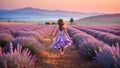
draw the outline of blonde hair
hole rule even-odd
[[[65,23],[63,19],[59,19],[58,21],[58,25],[60,30],[61,31],[65,29]]]

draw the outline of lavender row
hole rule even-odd
[[[0,47],[4,48],[3,47],[7,44],[6,43],[10,42],[13,38],[13,36],[9,34],[0,34]]]
[[[21,25],[20,28],[18,28],[18,31],[13,31],[13,33],[11,34],[3,33],[5,34],[1,33],[0,36],[0,47],[1,45],[3,49],[4,47],[4,51],[7,52],[9,51],[8,47],[9,49],[8,43],[10,42],[14,43],[13,44],[14,49],[16,47],[18,43],[21,44],[22,44],[23,48],[29,48],[31,50],[32,54],[34,54],[38,56],[41,52],[43,50],[42,46],[43,44],[42,43],[45,37],[49,34],[48,31],[51,32],[49,31],[53,29],[53,27],[51,26],[47,27],[44,25],[42,26],[41,24],[41,27],[38,27],[40,28],[33,31],[32,30],[26,31],[22,31],[22,29],[23,28],[24,29],[29,29],[25,27],[23,27],[24,26],[25,26],[29,27],[27,26],[31,27],[32,25],[23,25],[22,26],[22,27],[21,29]],[[10,25],[5,25],[8,26],[13,29],[14,27],[13,28],[9,26],[12,26]],[[35,25],[34,25],[32,26],[37,26]],[[18,26],[17,23],[16,25]],[[34,28],[32,27],[30,28]]]
[[[29,37],[22,36],[24,37],[18,37],[14,38],[9,34],[0,34],[0,47],[2,47],[4,52],[6,52],[10,51],[9,48],[9,44],[8,46],[9,42],[12,42],[13,43],[13,47],[16,48],[17,44],[22,44],[24,50],[24,48],[29,48],[31,50],[32,54],[39,55],[42,51],[43,47],[42,49],[42,43],[38,41],[40,40],[38,40],[34,37],[30,36],[32,37],[29,36]]]
[[[35,68],[35,60],[34,62],[35,58],[33,57],[32,56],[32,55],[39,56],[41,55],[43,48],[42,46],[45,45],[40,41],[44,41],[42,40],[48,35],[51,30],[52,32],[53,27],[51,26],[47,27],[44,25],[40,27],[37,25],[36,27],[32,27],[32,25],[28,26],[28,25],[23,25],[21,26],[17,25],[17,27],[14,27],[16,28],[15,30],[13,29],[15,28],[10,25],[6,25],[7,27],[11,27],[7,30],[8,32],[7,34],[7,32],[3,30],[3,33],[0,33],[0,46],[2,46],[2,51],[0,49],[0,68]],[[8,33],[11,32],[11,28],[12,29],[12,33]],[[11,42],[11,45],[8,44]],[[1,29],[0,30],[0,32],[2,32]],[[17,45],[19,44],[22,46]],[[1,28],[3,27],[0,27],[0,29]],[[24,27],[26,26],[27,26],[27,27]],[[25,30],[23,29],[25,29],[27,30]],[[28,50],[29,48],[29,52]],[[3,51],[3,53],[1,52]],[[34,30],[31,30],[32,29]]]
[[[99,48],[99,50],[95,57],[94,57],[93,61],[94,63],[98,63],[101,67],[102,68],[120,68],[120,48],[119,50],[120,46],[119,48],[120,45],[116,44],[116,46],[111,46],[113,47],[109,46],[104,46],[101,48]]]
[[[2,48],[0,46],[0,68],[35,68],[35,56],[31,55],[31,50],[30,52],[28,48],[24,49],[22,49],[22,45],[17,44],[17,46],[14,50],[13,47],[12,43],[9,44],[10,48],[9,47],[10,51],[6,53],[2,52]]]
[[[17,31],[32,31],[39,30],[43,29],[47,27],[47,28],[52,26],[44,25],[30,24],[0,24],[0,33],[5,33],[10,34]]]
[[[93,59],[93,58],[96,54],[96,53],[99,49],[101,47],[104,45],[106,45],[106,44],[100,41],[99,41],[92,36],[88,34],[86,34],[86,33],[74,28],[70,28],[69,26],[68,31],[69,35],[71,36],[73,41],[75,45],[78,49],[79,53],[83,55],[81,56],[83,56],[88,59]]]
[[[120,28],[119,24],[105,24],[99,25],[101,24],[97,24],[93,25],[78,25],[76,26],[83,27],[90,29],[101,31],[111,33],[116,35],[120,35]]]
[[[93,29],[94,30],[106,32],[116,35],[120,35],[120,31],[116,30],[107,29],[99,28],[94,28],[96,27],[92,28],[94,27],[89,27],[89,29]]]
[[[24,37],[28,36],[32,36],[35,37],[39,40],[41,41],[41,39],[42,39],[46,36],[48,35],[48,29],[49,31],[52,27],[53,26],[42,25],[30,24],[32,25],[28,24],[11,24],[13,25],[7,24],[2,25],[4,24],[0,24],[0,34],[9,34],[7,35],[11,34],[13,37],[17,38],[15,37],[21,37],[26,36]],[[7,28],[7,29],[6,30],[6,28]]]
[[[89,29],[82,27],[74,27],[89,34],[100,40],[105,42],[106,43],[110,45],[116,45],[116,43],[120,44],[120,36],[117,36],[110,33],[98,31],[96,30]]]
[[[18,37],[16,38],[11,40],[10,42],[14,43],[13,44],[13,48],[16,48],[17,46],[17,44],[21,44],[23,48],[24,50],[24,48],[28,48],[31,52],[33,54],[37,56],[39,56],[41,53],[43,49],[42,46],[42,44],[37,40],[33,37]],[[8,42],[4,48],[4,52],[9,52],[10,50],[9,51],[10,45],[9,47]]]
[[[107,30],[116,31],[120,31],[120,25],[118,24],[91,24],[87,25],[77,25],[80,26],[92,28],[102,29]]]
[[[91,36],[84,33],[83,32],[78,30],[79,29],[72,28],[68,28],[68,32],[73,39],[71,40],[79,42],[74,44],[77,46],[79,47],[77,47],[80,54],[84,57],[88,59],[92,59],[92,60],[96,65],[96,63],[100,65],[101,68],[120,68],[120,53],[119,44],[117,44],[115,48],[115,46],[112,46],[112,47],[106,44],[95,39],[92,39],[92,36],[90,40],[90,38],[87,38],[87,36]],[[86,39],[90,41],[83,41],[81,40]]]

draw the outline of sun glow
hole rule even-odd
[[[73,11],[82,12],[97,12],[112,13],[119,13],[120,11],[120,0],[91,0],[93,1],[89,0],[1,0],[0,5],[0,9],[13,9],[27,7],[40,8],[44,9],[57,10]]]

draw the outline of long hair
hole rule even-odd
[[[59,30],[61,31],[65,29],[65,23],[63,19],[59,19],[58,22]]]

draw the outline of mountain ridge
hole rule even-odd
[[[25,8],[20,8],[16,9],[6,10],[0,9],[0,11],[43,11],[56,12],[61,12],[72,13],[76,13],[81,14],[79,13],[84,14],[104,14],[106,13],[101,13],[93,12],[89,13],[81,12],[69,11],[59,10],[55,10],[43,9],[36,8],[28,7],[23,7]]]
[[[92,16],[87,17],[76,20],[76,22],[81,22],[88,23],[92,22],[91,23],[95,22],[102,23],[120,23],[120,13],[115,13],[113,14],[106,14],[102,15]]]
[[[89,13],[75,12],[67,11],[57,10],[53,10],[41,9],[29,7],[23,7],[25,8],[21,8],[9,10],[0,10],[0,16],[1,14],[0,19],[0,20],[4,20],[7,21],[5,20],[20,21],[18,20],[22,21],[20,20],[25,21],[31,21],[29,20],[36,21],[36,20],[38,21],[45,20],[43,21],[50,20],[55,21],[60,18],[62,18],[66,20],[67,22],[70,18],[74,18],[75,20],[78,19],[87,17],[92,16],[101,15],[104,13]]]

